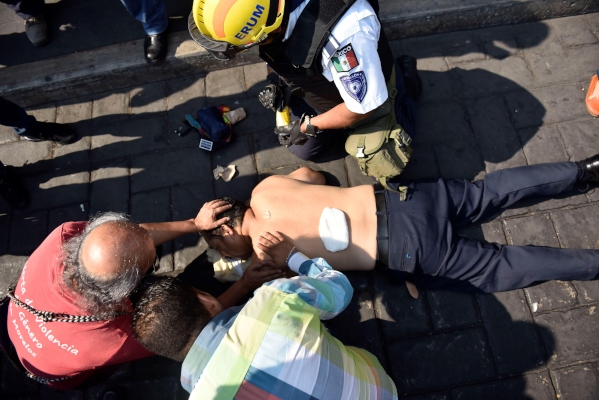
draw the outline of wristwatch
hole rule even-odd
[[[316,137],[323,132],[312,125],[311,126],[310,120],[313,116],[308,115],[306,114],[304,118],[304,122],[306,123],[306,131],[305,133],[309,136]]]

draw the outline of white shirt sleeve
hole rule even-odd
[[[358,0],[345,14],[333,29],[331,35],[338,44],[336,52],[329,58],[324,49],[322,60],[323,74],[327,80],[334,82],[348,109],[353,112],[363,114],[375,109],[384,103],[388,96],[386,84],[377,50],[380,31],[380,23],[373,10],[366,0]]]

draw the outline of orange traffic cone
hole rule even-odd
[[[595,117],[599,117],[599,89],[598,80],[599,70],[593,77],[592,77],[586,98],[586,103],[587,109],[590,114]]]

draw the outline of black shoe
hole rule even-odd
[[[30,198],[29,194],[23,185],[19,181],[13,171],[13,167],[2,166],[4,167],[0,167],[0,195],[12,208],[19,209],[24,209],[30,204]]]
[[[407,55],[402,55],[396,59],[397,63],[398,63],[401,70],[407,95],[417,102],[422,92],[422,82],[417,70],[417,61],[414,57]]]
[[[46,45],[49,41],[49,36],[48,31],[47,24],[43,16],[37,16],[25,20],[25,31],[26,35],[32,44],[37,47],[41,47]]]
[[[582,182],[599,182],[599,153],[591,157],[580,161],[576,163],[578,166],[579,171],[578,176],[578,180]]]
[[[37,142],[40,141],[53,141],[60,144],[69,144],[74,142],[78,139],[78,135],[76,131],[68,125],[45,122],[36,122],[35,126],[27,129],[21,136],[28,140]]]
[[[156,63],[165,59],[167,51],[168,45],[167,34],[164,32],[159,34],[153,35],[148,35],[145,40],[144,45],[144,55],[147,63]]]

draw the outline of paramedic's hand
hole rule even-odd
[[[211,230],[219,227],[229,221],[229,217],[226,217],[216,220],[217,215],[231,208],[231,204],[223,200],[214,200],[204,204],[194,220],[194,222],[199,231]]]
[[[267,231],[260,236],[257,246],[262,252],[271,257],[276,264],[277,265],[282,267],[287,265],[287,259],[292,251],[296,251],[292,240],[277,231],[273,234]]]
[[[292,145],[304,145],[309,137],[306,133],[301,131],[301,122],[304,118],[300,118],[299,120],[294,121],[287,125],[275,127],[274,131],[278,136],[279,141],[282,146],[288,147]]]
[[[259,261],[251,264],[244,272],[240,280],[245,289],[249,291],[253,291],[260,287],[264,283],[268,282],[272,280],[282,278],[286,276],[286,272],[271,261]]]

